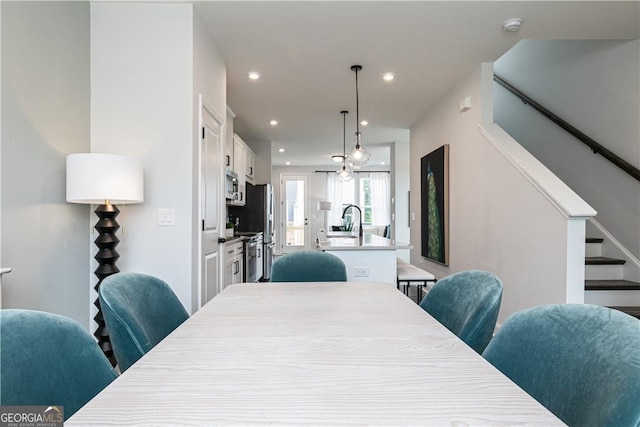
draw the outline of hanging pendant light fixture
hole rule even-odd
[[[348,114],[348,111],[344,110],[340,112],[343,116],[343,145],[342,168],[336,172],[339,174],[339,180],[343,183],[349,182],[353,176],[353,172],[346,167],[346,114]]]
[[[360,122],[359,117],[359,102],[358,79],[358,72],[362,70],[362,65],[352,65],[351,70],[355,72],[356,80],[356,132],[354,138],[354,145],[348,157],[348,162],[351,167],[355,169],[359,169],[365,166],[369,160],[370,155],[361,144],[361,133],[359,129]]]

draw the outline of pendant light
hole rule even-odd
[[[342,168],[336,172],[339,174],[339,180],[343,183],[349,182],[353,176],[353,172],[346,167],[346,115],[349,112],[344,110],[340,112],[343,116],[343,145]]]
[[[350,166],[355,169],[359,169],[365,166],[369,160],[370,155],[361,144],[361,133],[359,130],[360,121],[359,120],[359,103],[358,80],[358,72],[362,70],[362,65],[352,65],[351,70],[355,72],[356,80],[356,132],[354,138],[354,145],[348,157],[348,161]]]

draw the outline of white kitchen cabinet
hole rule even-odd
[[[230,204],[240,206],[246,205],[246,182],[254,184],[255,170],[255,154],[237,134],[231,135],[231,144],[227,140],[226,151],[226,160],[230,162],[232,170],[238,175],[238,194],[237,199],[230,202]]]
[[[234,283],[240,283],[244,282],[243,266],[244,264],[244,250],[243,242],[241,241],[234,245],[235,253],[235,258],[237,265],[236,272],[234,278]]]
[[[238,198],[232,202],[232,204],[242,206],[246,205],[246,162],[247,152],[246,145],[238,135],[234,133],[233,138],[233,170],[238,176]]]
[[[227,169],[233,170],[234,166],[233,159],[234,141],[233,143],[234,131],[234,127],[233,122],[235,115],[228,106],[226,111],[225,134],[225,148],[224,167]]]
[[[246,181],[252,184],[255,184],[254,180],[255,178],[255,155],[251,149],[247,147],[246,154],[246,166],[245,173]]]
[[[244,281],[243,272],[244,252],[242,239],[236,239],[226,243],[224,254],[225,254],[224,267],[224,287],[237,283],[241,283]]]
[[[226,246],[225,250],[224,271],[223,285],[223,289],[227,287],[228,285],[233,284],[234,275],[235,267],[235,260],[233,252],[234,252],[233,247]]]

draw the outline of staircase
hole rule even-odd
[[[626,261],[622,259],[611,258],[602,256],[602,245],[604,238],[586,238],[585,265],[585,303],[607,306],[621,311],[640,319],[640,283],[624,280],[624,265]]]

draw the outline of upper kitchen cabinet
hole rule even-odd
[[[253,185],[255,172],[256,156],[249,146],[235,133],[233,136],[233,153],[231,157],[233,166],[233,170],[238,176],[238,198],[230,204],[244,206],[245,204],[247,182]]]
[[[233,141],[234,131],[233,121],[236,116],[228,106],[226,110],[225,135],[225,155],[224,164],[227,169],[232,169],[232,171],[234,167],[233,160],[233,153],[234,145]]]
[[[255,167],[255,154],[237,134],[233,134],[232,139],[233,148],[231,158],[231,162],[233,166],[233,170],[238,176],[238,198],[230,204],[244,206],[246,203],[246,183],[248,182],[254,185]]]
[[[234,133],[234,127],[233,123],[235,115],[228,106],[226,112],[225,135],[225,167],[237,174],[238,184],[237,198],[232,201],[228,201],[228,204],[243,206],[246,204],[246,182],[254,184],[255,170],[255,154],[238,135]]]
[[[246,164],[246,170],[245,168],[246,176],[246,181],[252,184],[255,184],[254,180],[255,176],[255,154],[251,149],[247,147]]]
[[[247,147],[243,140],[235,133],[233,136],[233,171],[238,175],[238,194],[236,199],[231,203],[234,205],[238,205],[242,206],[246,205],[246,173],[245,171],[246,167]]]
[[[233,149],[234,155],[233,153],[234,161],[233,159],[234,170],[238,175],[239,178],[254,185],[255,167],[255,154],[251,148],[235,133],[232,140],[234,145]]]

